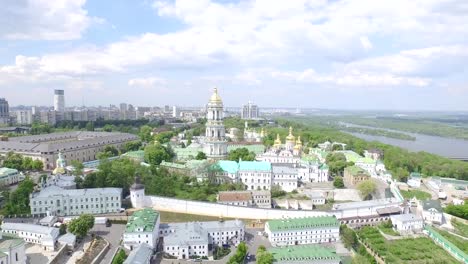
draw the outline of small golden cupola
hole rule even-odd
[[[214,91],[211,97],[210,98],[209,103],[218,104],[222,104],[222,100],[218,93],[218,89],[216,88],[214,88]]]
[[[298,138],[296,142],[296,144],[294,148],[297,149],[301,149],[302,147],[302,143],[299,135]]]
[[[286,141],[290,141],[294,142],[295,140],[295,138],[293,134],[292,133],[292,128],[290,125],[289,130],[289,134],[286,138]]]
[[[265,135],[264,128],[263,127],[261,129],[260,136],[262,139]]]
[[[280,146],[282,144],[279,134],[277,134],[276,140],[274,142],[274,146]]]

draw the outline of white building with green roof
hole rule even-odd
[[[0,231],[0,263],[5,264],[26,264],[27,258],[25,251],[25,241],[22,239],[15,236],[4,236]]]
[[[158,242],[159,234],[160,216],[159,212],[149,208],[146,208],[135,212],[130,216],[126,225],[124,234],[123,235],[123,244],[126,249],[132,250],[141,244],[144,243],[148,244],[151,248],[156,249]]]
[[[3,167],[4,168],[0,168],[0,185],[5,185],[3,186],[11,185],[19,182],[20,175],[18,171],[19,170],[7,168]]]
[[[272,185],[272,167],[271,163],[262,161],[238,161],[240,162],[225,160],[220,160],[215,166],[216,173],[217,177],[223,177],[233,182],[240,182],[245,185],[247,190],[270,190]]]
[[[285,219],[269,220],[265,225],[265,232],[268,236],[270,243],[274,246],[280,246],[297,245],[334,242],[339,240],[339,230],[340,224],[335,216],[319,216],[317,217],[311,217],[299,218]]]
[[[278,264],[340,264],[341,259],[334,250],[324,247],[316,245],[302,245],[298,246],[293,246],[277,248],[271,248],[267,250],[272,254],[273,258],[273,263]]]

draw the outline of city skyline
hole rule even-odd
[[[7,2],[0,14],[5,20],[18,22],[14,26],[4,23],[0,24],[0,96],[6,98],[11,105],[53,105],[51,98],[54,89],[65,90],[67,106],[117,105],[122,102],[145,106],[167,105],[190,106],[204,105],[205,99],[213,87],[218,87],[227,107],[240,106],[250,100],[262,107],[336,109],[360,110],[364,109],[456,111],[468,110],[468,39],[468,18],[464,4],[456,1],[370,1],[366,4],[356,1],[275,1],[116,1],[110,10],[104,1],[67,0],[60,4],[53,1],[30,3]],[[53,11],[55,16],[46,16]]]

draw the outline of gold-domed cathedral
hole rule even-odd
[[[207,157],[211,159],[222,159],[227,157],[227,142],[225,132],[225,128],[223,122],[223,103],[221,98],[218,93],[218,89],[214,87],[214,91],[207,105],[206,109],[207,113],[206,118],[207,118],[205,138],[204,146],[203,150]]]
[[[271,163],[292,164],[297,164],[300,162],[303,149],[303,146],[300,137],[296,138],[293,134],[293,130],[291,126],[289,129],[289,133],[285,140],[285,143],[283,144],[278,133],[273,145],[269,150],[264,153],[257,155],[257,160],[271,162]]]

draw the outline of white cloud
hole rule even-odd
[[[18,0],[5,0],[1,2],[0,15],[0,38],[18,40],[67,40],[80,38],[84,31],[94,22],[102,22],[102,19],[89,17],[84,7],[86,0],[36,0],[32,1]]]
[[[156,86],[162,86],[167,84],[167,82],[165,79],[156,77],[151,77],[147,78],[137,78],[131,79],[128,81],[128,85],[131,86],[148,88],[152,88]]]
[[[360,36],[360,40],[361,44],[365,50],[373,49],[372,48],[373,46],[369,39],[365,36],[362,36],[361,38]]]

